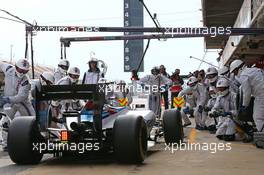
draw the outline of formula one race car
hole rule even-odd
[[[65,85],[43,86],[40,92],[37,92],[36,99],[36,103],[45,102],[50,104],[54,101],[62,100],[61,102],[68,100],[83,100],[85,105],[76,110],[72,109],[67,111],[62,112],[61,117],[57,122],[61,127],[51,126],[52,116],[52,105],[50,105],[46,114],[47,127],[40,127],[42,114],[40,105],[36,105],[36,116],[26,116],[16,117],[11,123],[9,128],[8,145],[8,152],[12,161],[18,164],[34,164],[39,163],[45,153],[51,153],[61,155],[68,155],[83,154],[89,156],[90,152],[113,152],[119,162],[138,163],[143,162],[146,156],[148,146],[147,143],[152,129],[157,123],[156,118],[153,112],[145,109],[137,110],[131,110],[127,107],[113,107],[106,103],[105,93],[102,89],[102,84],[97,85]],[[165,138],[166,144],[178,142],[183,139],[183,132],[180,113],[178,110],[168,110],[164,112],[162,125]]]

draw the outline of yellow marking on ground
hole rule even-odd
[[[194,128],[192,128],[188,138],[189,138],[188,142],[190,143],[194,143],[196,138],[196,129]]]

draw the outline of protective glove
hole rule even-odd
[[[223,115],[224,117],[228,116],[232,116],[232,113],[230,112],[224,112]]]
[[[198,107],[198,112],[201,113],[203,112],[203,108],[200,104]]]
[[[9,97],[7,97],[1,96],[0,99],[0,106],[2,106],[8,103],[10,103],[10,101]]]
[[[205,112],[209,112],[210,110],[210,109],[207,105],[204,109]]]
[[[245,106],[241,106],[239,110],[239,114],[240,113],[246,112],[247,107]]]
[[[218,112],[216,111],[211,111],[208,113],[209,117],[214,118],[214,117],[218,117]]]
[[[56,122],[57,123],[61,123],[61,124],[65,122],[65,119],[64,118],[60,118],[52,117],[52,121]]]
[[[190,114],[190,110],[189,106],[188,106],[184,108],[183,111],[185,114]]]
[[[210,118],[213,118],[214,116],[214,111],[210,111],[208,114]]]
[[[144,85],[146,84],[142,83],[139,85],[143,88],[146,86]]]
[[[194,111],[193,109],[190,109],[190,115],[193,115]]]

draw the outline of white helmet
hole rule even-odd
[[[241,60],[234,60],[230,65],[230,73],[233,73],[234,70],[238,68],[243,64],[245,63]]]
[[[87,64],[89,65],[89,69],[91,69],[91,63],[95,63],[96,71],[100,71],[98,67],[98,59],[93,57],[91,57],[91,58],[88,62]]]
[[[215,67],[211,67],[207,69],[206,75],[218,74],[218,72],[216,68]]]
[[[50,84],[50,85],[55,83],[55,79],[53,74],[49,72],[43,72],[40,76],[41,80],[41,84],[44,85]]]
[[[28,71],[30,66],[29,67],[29,63],[27,59],[20,59],[16,62],[15,66],[23,70]]]
[[[24,59],[19,59],[16,63],[15,65],[16,69],[16,73],[17,77],[22,78],[29,70],[29,66],[30,68],[28,60]]]
[[[80,69],[76,67],[71,67],[68,72],[70,78],[73,83],[77,83],[80,75]]]
[[[188,86],[193,87],[198,83],[198,79],[196,77],[192,76],[193,77],[190,77],[187,83]]]
[[[80,69],[77,67],[71,67],[68,72],[68,74],[76,75],[80,76]]]
[[[68,69],[69,69],[69,65],[70,65],[68,60],[64,59],[65,60],[60,60],[60,63],[59,61],[58,67],[59,71],[65,74],[66,74]]]
[[[218,88],[225,87],[229,87],[229,85],[230,85],[228,80],[225,78],[220,78],[217,82],[216,88],[217,87]]]
[[[98,59],[93,57],[89,60],[89,62],[87,63],[94,62],[98,62]]]
[[[62,60],[61,59],[58,65],[58,66],[62,66],[69,67],[70,65],[69,61],[65,59]]]
[[[229,85],[230,85],[228,80],[226,78],[222,78],[218,80],[216,87],[219,88],[227,88],[222,91],[219,90],[218,94],[220,95],[218,96],[226,96],[229,92]]]
[[[221,76],[225,75],[229,72],[229,68],[226,66],[224,66],[218,70],[218,75]]]
[[[218,72],[216,68],[214,67],[210,67],[209,69],[208,67],[206,74],[207,78],[209,81],[209,83],[213,83],[216,82],[217,78],[218,80],[217,74],[218,76]]]
[[[62,61],[61,59],[58,65],[59,68],[61,72],[66,73],[69,68],[70,64],[68,60],[64,59]]]

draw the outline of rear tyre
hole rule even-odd
[[[165,110],[163,114],[163,121],[164,137],[166,144],[180,143],[183,139],[184,135],[182,123],[181,114],[179,110]]]
[[[115,121],[113,131],[114,146],[114,150],[116,157],[119,162],[126,163],[142,163],[144,160],[146,156],[147,152],[147,128],[144,119],[140,116],[133,116],[126,115],[118,117]]]
[[[38,164],[42,158],[44,156],[38,150],[34,149],[33,144],[33,143],[36,144],[40,142],[40,134],[36,121],[35,117],[31,116],[33,117],[18,117],[13,120],[10,125],[8,135],[8,152],[11,159],[14,163],[19,164]]]

